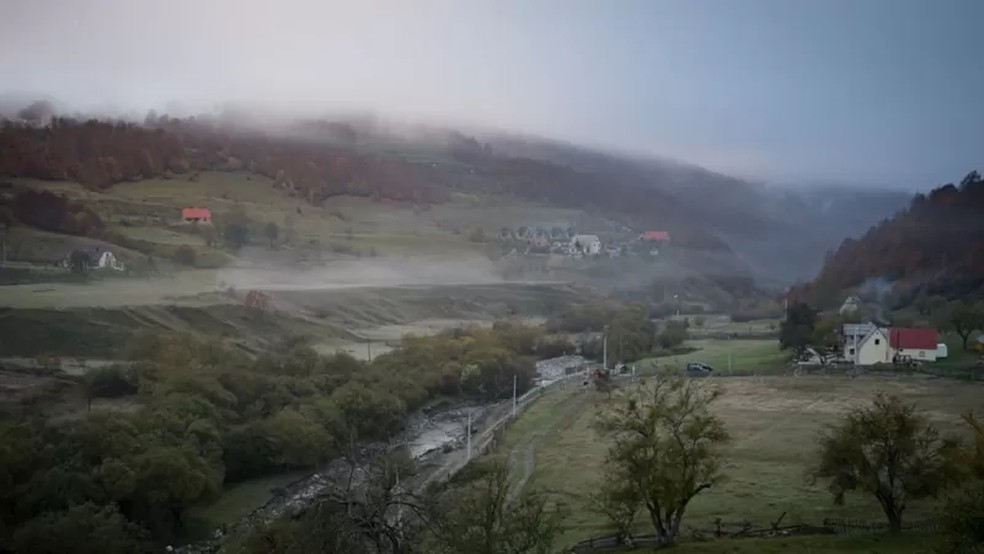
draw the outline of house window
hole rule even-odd
[[[876,338],[874,341],[874,343],[876,346],[880,345],[880,339]]]
[[[918,355],[920,356],[918,357],[925,357],[925,351],[921,350],[920,350]]]
[[[849,349],[849,353],[850,355],[854,355],[855,353],[855,347],[854,349],[853,347]]]

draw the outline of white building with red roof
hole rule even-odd
[[[910,359],[915,361],[930,362],[935,361],[937,357],[938,339],[936,330],[931,328],[890,328],[889,333],[889,344],[894,356]]]

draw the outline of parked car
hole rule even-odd
[[[711,374],[714,370],[710,365],[700,362],[691,362],[687,364],[686,369],[689,376],[707,376]]]

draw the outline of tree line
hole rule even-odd
[[[294,469],[310,468],[342,455],[355,445],[386,439],[401,429],[408,414],[438,396],[492,400],[511,396],[514,377],[520,394],[532,386],[537,345],[543,337],[535,328],[502,322],[492,329],[457,330],[430,337],[405,337],[401,348],[364,362],[343,354],[323,356],[296,340],[253,358],[231,345],[180,335],[139,333],[128,343],[127,362],[90,371],[81,386],[90,402],[90,412],[67,420],[46,420],[29,410],[0,422],[0,548],[15,552],[69,552],[74,544],[77,552],[130,552],[148,549],[195,531],[186,514],[189,507],[214,501],[229,483]],[[130,399],[129,408],[101,408],[100,398]]]
[[[949,184],[936,188],[927,194],[917,194],[906,209],[872,227],[859,239],[846,239],[836,251],[828,254],[821,272],[813,282],[793,288],[792,296],[822,307],[830,307],[842,300],[844,291],[861,285],[870,279],[884,279],[916,294],[941,295],[948,299],[964,297],[984,298],[984,181],[978,171],[972,171],[960,181],[959,185]]]

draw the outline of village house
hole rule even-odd
[[[936,329],[927,328],[891,328],[889,340],[893,355],[901,359],[923,362],[936,362],[938,345]]]
[[[602,249],[602,244],[599,238],[595,235],[575,235],[570,242],[570,251],[572,255],[597,255],[601,253]]]
[[[670,238],[668,231],[646,231],[638,236],[638,240],[644,242],[669,242]]]
[[[839,315],[848,315],[856,313],[860,310],[862,304],[860,299],[857,296],[853,295],[847,298],[842,305],[839,310]]]
[[[110,250],[103,250],[98,247],[83,247],[72,250],[62,261],[62,265],[66,267],[71,267],[73,255],[78,259],[86,260],[85,263],[88,268],[97,269],[106,269],[118,271],[123,271],[125,267]]]
[[[882,363],[893,363],[901,361],[933,362],[940,356],[936,330],[929,328],[881,328],[871,323],[863,324],[845,324],[842,328],[843,358],[859,366],[867,366]]]
[[[210,210],[207,208],[188,207],[182,209],[181,216],[183,221],[187,223],[200,224],[198,223],[210,224],[212,219]]]

